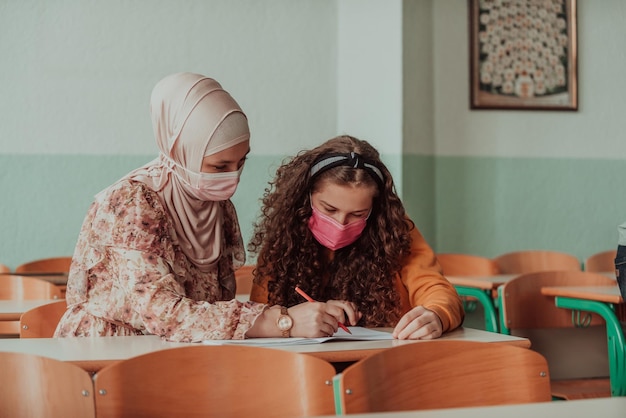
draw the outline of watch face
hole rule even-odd
[[[288,316],[284,316],[284,315],[278,318],[278,328],[283,331],[289,330],[292,326],[293,323],[291,318]]]

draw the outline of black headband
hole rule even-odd
[[[384,188],[384,177],[380,169],[374,165],[374,163],[364,158],[360,154],[353,152],[350,153],[332,153],[323,155],[314,162],[310,170],[310,178],[311,180],[323,172],[332,168],[340,166],[346,166],[364,169],[376,181],[382,191]]]

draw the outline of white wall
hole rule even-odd
[[[626,63],[626,3],[622,0],[578,0],[579,111],[575,112],[469,110],[469,54],[467,0],[434,1],[434,38],[435,66],[434,77],[436,102],[435,109],[436,153],[440,155],[522,157],[595,158],[625,158],[626,146],[623,121],[626,101],[626,78],[623,70]]]
[[[66,0],[0,1],[0,100],[0,154],[156,154],[148,108],[151,89],[160,78],[173,72],[194,71],[214,77],[235,97],[248,114],[253,134],[252,154],[284,155],[315,145],[336,133],[337,4],[335,0],[184,0],[119,0],[97,1]]]
[[[383,154],[400,155],[402,151],[402,0],[338,0],[338,7],[338,81],[337,85],[338,105],[338,133],[347,133],[369,141]]]

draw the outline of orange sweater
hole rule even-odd
[[[454,329],[461,325],[464,317],[464,313],[461,300],[455,289],[443,275],[434,253],[417,228],[413,228],[411,235],[412,240],[411,253],[405,260],[400,274],[396,277],[395,284],[397,291],[400,296],[403,315],[414,307],[420,306],[433,311],[439,316],[442,323],[444,332]],[[251,300],[257,302],[268,303],[267,282],[268,278],[265,278],[261,284],[253,284],[251,292]]]

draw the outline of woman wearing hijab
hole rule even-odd
[[[199,341],[207,339],[240,339],[250,337],[319,337],[337,332],[338,322],[357,322],[356,313],[348,302],[305,303],[289,308],[235,300],[234,271],[244,264],[245,252],[234,206],[229,199],[235,192],[249,149],[249,130],[246,116],[233,98],[213,79],[194,73],[177,73],[164,78],[152,89],[151,112],[154,131],[160,154],[156,159],[129,174],[98,194],[88,212],[80,232],[68,278],[66,298],[68,307],[55,332],[55,337],[132,335],[155,334],[172,341]]]

